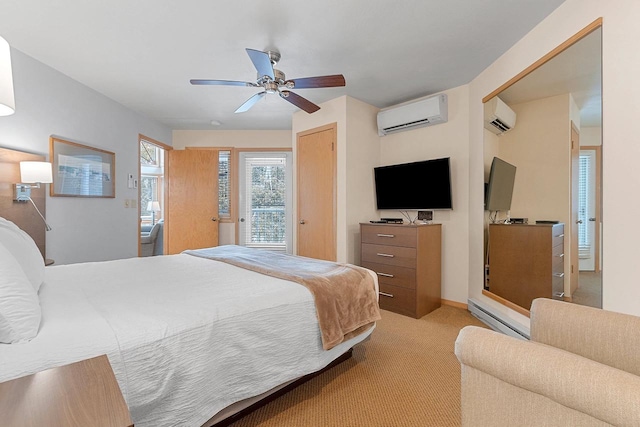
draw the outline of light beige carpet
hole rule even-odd
[[[602,308],[602,279],[601,273],[590,272],[584,271],[580,271],[579,276],[579,287],[572,295],[572,302],[576,304],[585,305],[597,308]]]
[[[460,426],[460,366],[454,354],[454,342],[460,329],[467,325],[484,325],[464,310],[448,306],[444,306],[420,319],[414,319],[386,311],[382,311],[382,320],[378,322],[370,340],[356,347],[351,359],[313,379],[232,425],[234,427],[262,426],[267,427],[292,427],[405,426],[409,427],[426,426]]]

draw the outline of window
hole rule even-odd
[[[588,155],[579,155],[579,173],[578,196],[578,235],[579,257],[588,257],[591,249],[591,242],[592,238],[589,232],[590,205],[591,201],[590,175],[592,172],[592,157]]]
[[[218,178],[219,188],[219,211],[218,213],[221,220],[226,219],[231,220],[231,183],[230,174],[231,152],[230,150],[221,150],[219,153]]]

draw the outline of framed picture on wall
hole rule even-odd
[[[50,196],[55,197],[92,197],[115,198],[115,153],[50,136],[50,160],[53,166],[53,182],[50,188]]]

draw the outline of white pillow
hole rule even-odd
[[[11,253],[21,266],[29,281],[37,292],[44,279],[45,269],[44,260],[41,253],[33,240],[26,232],[22,230],[14,223],[4,218],[0,217],[0,244],[3,244]]]
[[[13,343],[30,340],[37,335],[41,319],[41,311],[38,296],[18,262],[4,245],[0,244],[0,343]]]

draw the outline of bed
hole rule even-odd
[[[37,333],[32,339],[10,344],[0,343],[0,382],[103,354],[107,354],[136,427],[168,425],[197,426],[216,423],[246,406],[256,397],[324,368],[371,335],[375,325],[329,349],[324,348],[313,296],[308,289],[294,282],[252,271],[196,254],[183,253],[178,255],[128,259],[46,267],[37,295],[41,316]],[[372,272],[365,270],[372,280],[372,293],[377,296],[377,281]],[[0,232],[0,277],[3,268],[2,237]]]

